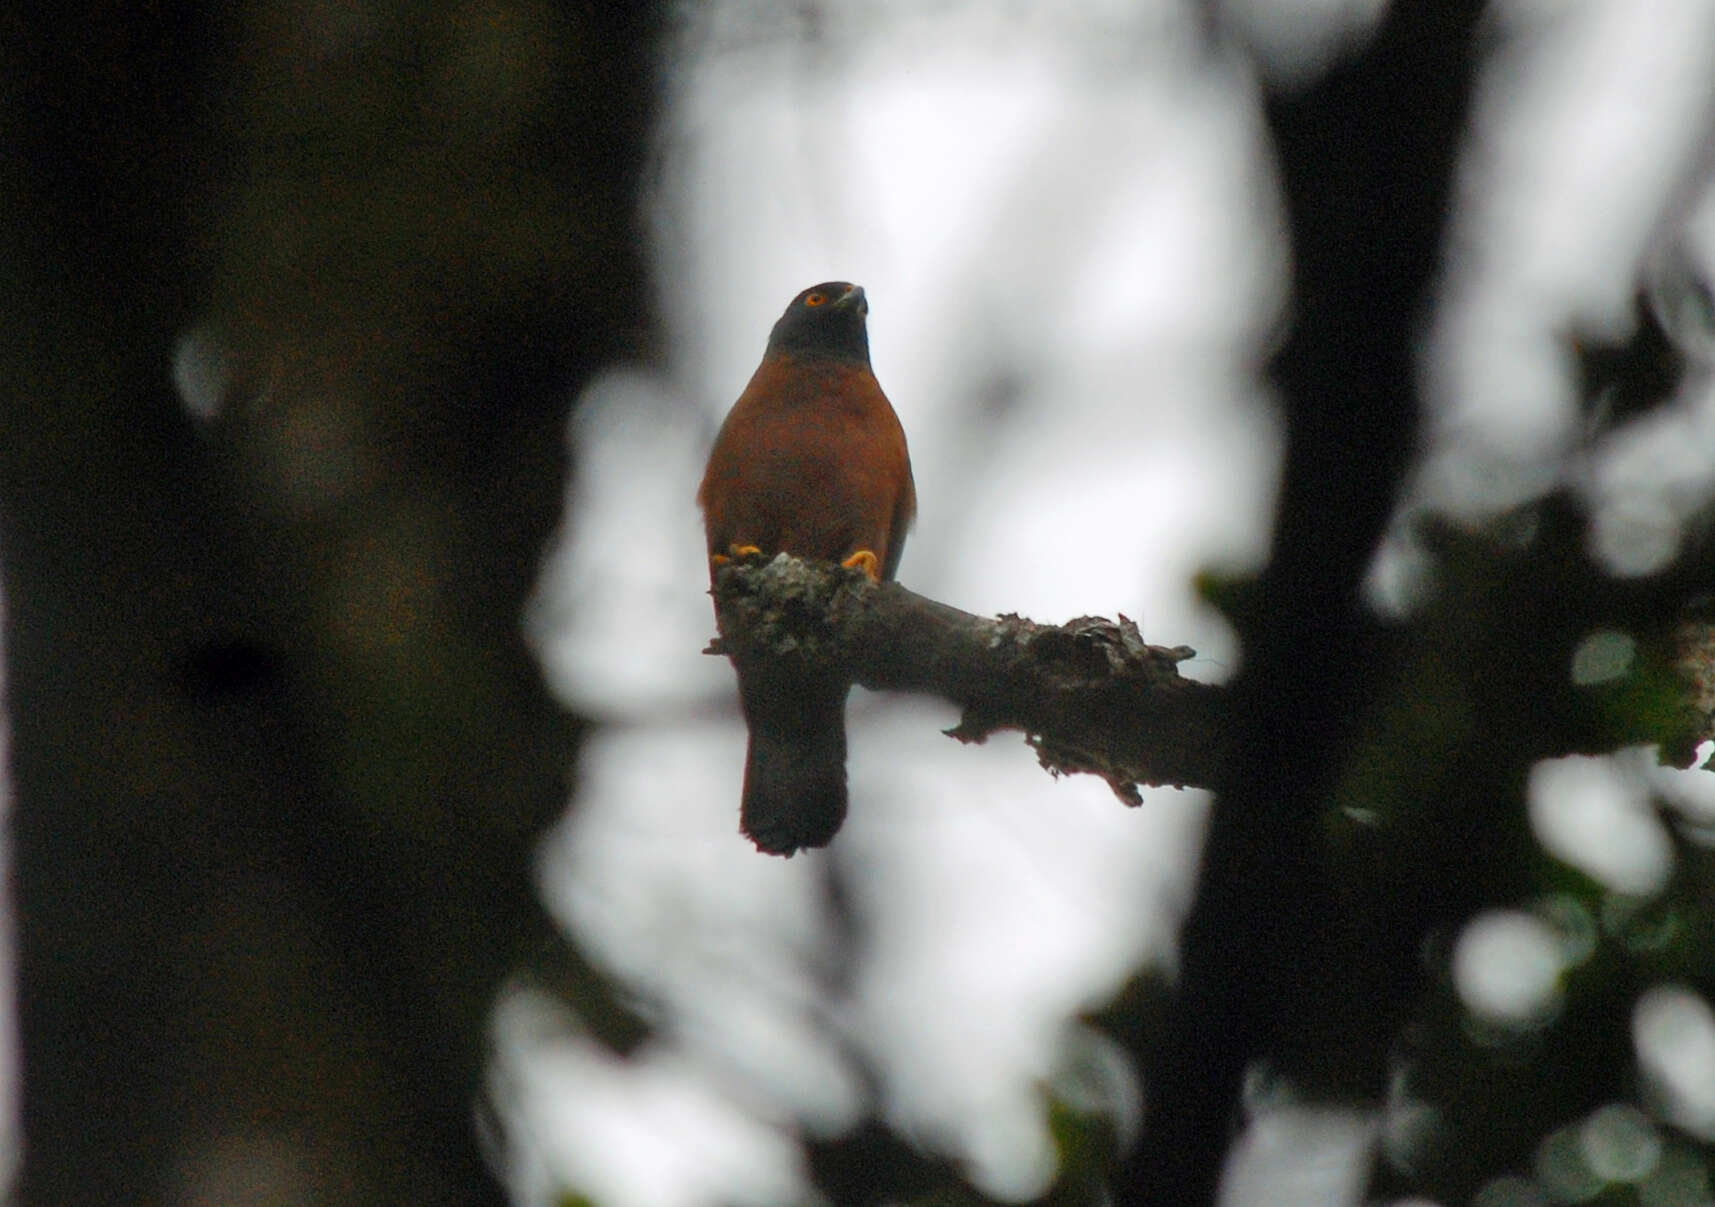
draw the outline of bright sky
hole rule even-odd
[[[1255,566],[1264,547],[1279,450],[1274,415],[1255,378],[1281,315],[1281,243],[1256,113],[1257,85],[1235,64],[1201,57],[1181,4],[955,2],[820,8],[819,37],[796,6],[725,1],[683,10],[653,212],[659,302],[670,340],[665,364],[619,367],[591,388],[580,409],[576,525],[546,571],[533,624],[548,672],[571,704],[608,724],[585,750],[575,814],[545,845],[542,876],[550,903],[590,950],[668,1003],[659,1037],[629,1065],[562,1037],[526,1002],[505,1011],[527,1153],[517,1177],[532,1202],[570,1185],[608,1207],[789,1203],[803,1194],[794,1134],[839,1131],[867,1108],[857,1054],[880,1074],[878,1108],[893,1125],[963,1160],[978,1186],[1007,1198],[1038,1194],[1054,1171],[1040,1105],[1066,1054],[1068,1017],[1110,995],[1141,961],[1170,961],[1206,802],[1200,792],[1152,791],[1131,811],[1092,779],[1049,780],[1017,737],[964,748],[938,733],[956,719],[949,705],[855,693],[850,706],[852,817],[831,850],[783,861],[757,855],[736,831],[744,735],[726,662],[698,654],[713,630],[694,492],[714,429],[757,363],[771,322],[800,287],[829,278],[856,280],[869,291],[873,363],[909,434],[921,506],[898,577],[912,589],[975,612],[1017,611],[1043,621],[1125,612],[1156,642],[1199,649],[1188,674],[1225,680],[1239,658],[1229,629],[1189,588],[1199,568]],[[1715,80],[1715,6],[1695,0],[1501,3],[1503,50],[1485,86],[1448,287],[1461,306],[1436,324],[1431,378],[1442,438],[1422,488],[1431,503],[1481,508],[1485,460],[1558,467],[1574,418],[1566,373],[1549,340],[1574,320],[1614,330],[1663,202],[1685,168],[1684,141]],[[1596,847],[1556,836],[1563,859],[1602,847],[1619,876],[1646,877],[1659,836],[1622,771],[1574,766],[1547,773],[1577,804],[1531,803],[1540,828],[1569,810]],[[1376,3],[1260,4],[1226,6],[1290,75],[1368,27]],[[1671,498],[1636,518],[1638,491],[1594,459],[1584,472],[1669,550],[1709,471],[1680,455]],[[826,909],[830,873],[849,891],[862,942],[841,947]],[[1500,919],[1473,941],[1473,958],[1530,944],[1533,932]],[[1234,1192],[1265,1183],[1243,1162],[1302,1151],[1259,1132],[1248,1140]],[[1707,433],[1715,409],[1700,395],[1677,420]],[[1674,1024],[1695,1034],[1709,1015],[1674,998]],[[1349,1152],[1353,1127],[1335,1124],[1324,1145]],[[1325,1179],[1303,1201],[1328,1202]]]

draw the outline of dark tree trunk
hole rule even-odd
[[[467,27],[411,5],[385,4],[348,29],[320,8],[107,6],[77,15],[32,5],[3,22],[4,223],[0,484],[26,1150],[20,1204],[213,1202],[268,1188],[301,1202],[468,1204],[504,1201],[479,1152],[475,1122],[487,1011],[503,979],[552,942],[531,886],[533,836],[563,809],[580,726],[551,703],[520,637],[519,613],[565,496],[565,411],[581,380],[649,329],[634,201],[653,101],[650,5],[581,6],[563,19],[529,6]],[[172,388],[175,345],[196,323],[228,374],[214,418],[193,420]]]

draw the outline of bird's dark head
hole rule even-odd
[[[863,288],[846,282],[825,282],[806,289],[796,296],[773,327],[768,344],[769,351],[802,354],[868,363],[869,353],[866,325],[868,306]]]

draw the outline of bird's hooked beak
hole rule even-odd
[[[835,308],[845,310],[854,310],[860,315],[867,315],[868,307],[865,292],[861,286],[853,285],[833,304]]]

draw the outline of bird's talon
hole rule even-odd
[[[755,545],[731,544],[727,553],[711,553],[709,558],[711,566],[718,567],[726,565],[735,560],[742,560],[746,558],[760,556],[761,550]]]
[[[879,560],[873,551],[866,549],[861,549],[848,557],[841,563],[845,568],[861,570],[873,581],[879,581]]]

